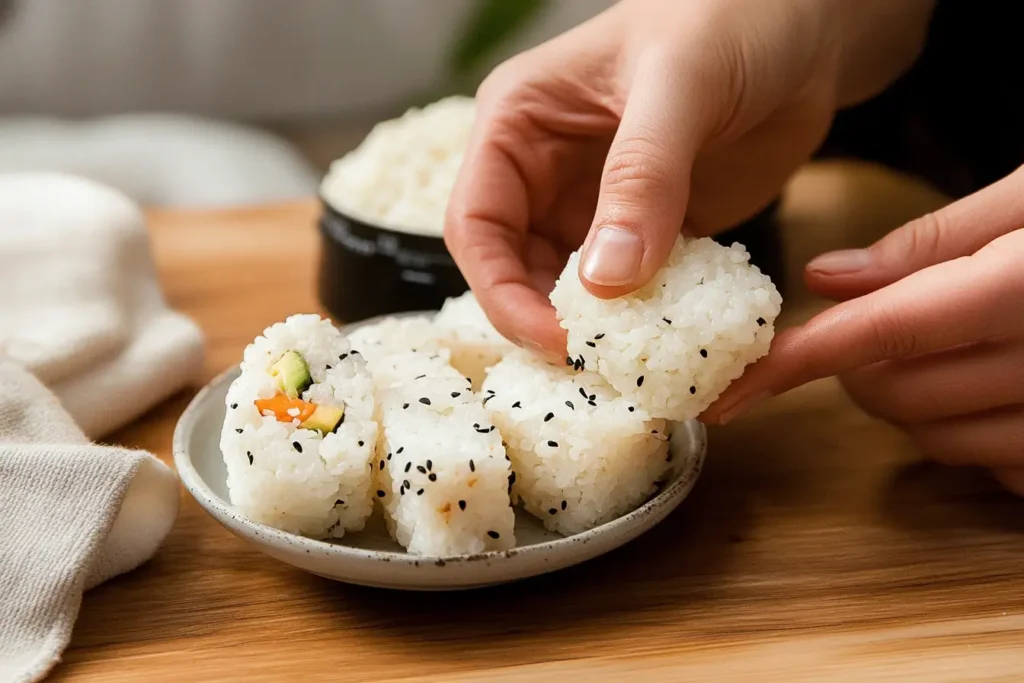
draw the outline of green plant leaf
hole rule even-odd
[[[457,74],[464,74],[473,70],[496,48],[519,29],[537,16],[548,5],[548,0],[480,0],[474,12],[469,18],[462,33],[451,54],[451,68]]]

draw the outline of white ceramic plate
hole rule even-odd
[[[457,557],[424,557],[409,554],[390,538],[377,512],[364,530],[330,543],[301,537],[247,519],[231,508],[226,483],[226,470],[219,447],[220,433],[225,412],[225,398],[229,385],[239,374],[237,366],[222,374],[197,394],[179,420],[174,433],[173,446],[175,465],[183,484],[200,505],[229,530],[273,558],[329,579],[362,585],[411,590],[447,590],[473,588],[519,580],[575,565],[613,550],[656,526],[687,497],[700,474],[706,450],[706,435],[703,426],[696,421],[676,426],[671,443],[673,469],[656,494],[635,511],[581,534],[565,537],[545,529],[533,516],[517,507],[515,533],[517,544],[514,549]]]

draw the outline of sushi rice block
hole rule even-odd
[[[653,418],[630,400],[623,397],[594,372],[574,373],[570,368],[556,367],[520,351],[509,355],[490,370],[484,385],[487,409],[503,438],[517,474],[512,494],[519,497],[525,509],[542,520],[546,528],[566,534],[580,533],[635,509],[650,496],[669,467],[670,426],[665,420]]]
[[[269,327],[245,349],[240,375],[230,386],[226,400],[227,407],[220,445],[227,468],[227,483],[232,505],[249,518],[292,533],[318,538],[337,538],[363,527],[373,508],[372,464],[379,431],[374,418],[374,382],[361,356],[352,350],[348,341],[330,322],[315,315],[296,315]]]
[[[680,422],[695,418],[717,398],[731,382],[741,376],[746,366],[767,354],[774,332],[774,322],[781,310],[782,298],[770,279],[749,262],[749,255],[738,243],[726,248],[707,238],[695,239],[679,237],[666,264],[646,286],[629,295],[605,301],[588,293],[578,278],[579,252],[572,254],[550,297],[568,337],[568,363],[575,371],[597,371],[622,395],[653,416]]]
[[[380,395],[380,418],[382,429],[376,465],[377,491],[392,536],[412,554],[446,557],[514,547],[514,513],[509,493],[515,478],[500,436],[478,396],[474,395],[466,379],[457,374],[453,377],[419,377],[383,390]]]

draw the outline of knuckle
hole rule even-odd
[[[896,233],[898,253],[891,255],[900,259],[911,253],[917,259],[930,262],[940,260],[944,236],[948,233],[947,220],[944,213],[940,211],[925,214],[907,223]]]
[[[872,362],[878,362],[890,359],[911,357],[919,354],[922,347],[921,340],[917,332],[907,321],[904,315],[892,309],[879,307],[867,316],[868,334],[874,352]]]
[[[603,182],[606,190],[619,191],[627,194],[641,189],[647,195],[654,193],[659,195],[670,196],[678,191],[680,183],[674,178],[669,164],[664,161],[664,150],[653,140],[654,136],[642,131],[625,137],[619,141],[609,155],[606,163]]]

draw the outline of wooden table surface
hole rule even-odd
[[[915,681],[1021,681],[1024,673],[1024,504],[1000,492],[984,474],[922,464],[899,433],[858,413],[831,379],[805,386],[726,428],[711,430],[708,465],[691,498],[653,532],[605,557],[553,575],[494,589],[452,594],[409,594],[346,586],[302,573],[259,554],[215,523],[185,492],[178,522],[158,555],[144,567],[87,593],[69,650],[52,680],[65,681],[634,681]],[[170,304],[195,318],[209,337],[204,382],[237,360],[245,344],[271,322],[317,307],[314,289],[318,243],[311,203],[223,212],[151,214],[153,249]],[[812,253],[844,243],[864,243],[943,200],[914,184],[874,169],[827,166],[808,170],[794,180],[783,207],[793,271]],[[148,449],[170,463],[171,432],[191,394],[170,401],[111,440]],[[799,321],[821,306],[796,288],[787,294],[786,320]]]

